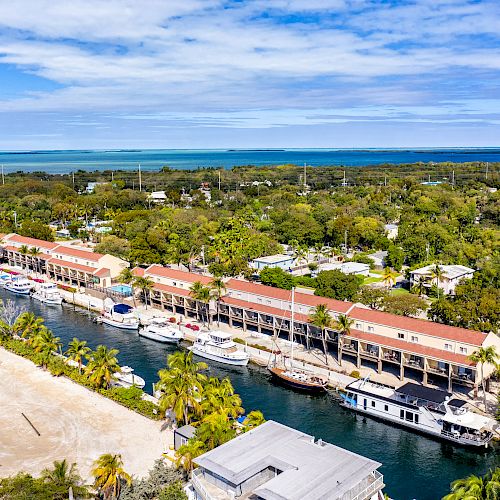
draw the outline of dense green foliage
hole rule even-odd
[[[315,295],[341,300],[353,301],[356,296],[363,280],[360,276],[354,275],[347,275],[337,270],[330,271],[321,271],[316,278],[316,282]]]
[[[451,493],[445,496],[442,500],[500,500],[500,467],[498,467],[493,470],[491,470],[484,476],[479,476],[471,475],[463,479],[458,479],[451,484]]]

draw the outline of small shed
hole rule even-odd
[[[174,430],[174,449],[177,450],[182,446],[186,444],[190,439],[194,437],[196,430],[192,425],[185,425],[181,427]]]

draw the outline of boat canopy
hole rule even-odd
[[[448,400],[452,395],[451,393],[441,390],[423,386],[414,383],[408,382],[395,390],[395,392],[403,395],[417,398],[423,400],[438,404],[441,404]]]
[[[133,309],[134,308],[126,304],[121,303],[119,304],[115,304],[113,307],[113,312],[115,312],[119,314],[126,314],[132,311]]]

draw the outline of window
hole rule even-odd
[[[413,422],[413,420],[414,414],[412,412],[406,411],[406,421]]]
[[[384,411],[388,412],[388,405],[384,405]]]
[[[376,402],[374,401],[372,401],[371,404],[372,407],[375,407],[376,406]]]
[[[360,323],[356,323],[356,329],[361,329],[361,324]]]
[[[374,332],[374,327],[372,326],[368,326],[368,332]]]
[[[459,348],[460,352],[460,353],[465,354],[467,354],[467,348],[465,347],[461,347]]]
[[[363,401],[363,406],[366,411],[367,408],[367,401],[366,397]]]
[[[175,282],[173,282],[173,286],[176,287],[177,285],[177,283]]]
[[[419,416],[420,415],[416,414],[414,416],[414,421],[417,425],[419,422]]]
[[[444,349],[449,351],[453,351],[451,350],[453,349],[451,344],[445,343],[444,345]]]
[[[416,336],[411,336],[411,342],[416,343],[418,343],[418,337]]]
[[[267,304],[271,304],[271,300],[267,300]]]
[[[405,411],[404,410],[400,410],[400,419],[401,419],[403,420],[405,415]]]
[[[404,339],[405,337],[404,333],[402,333],[398,332],[398,338],[400,339]]]

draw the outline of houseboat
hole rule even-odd
[[[104,309],[99,317],[95,318],[97,322],[106,324],[117,328],[129,330],[139,330],[139,321],[136,316],[134,308],[126,304],[118,303],[120,304],[115,304],[111,299],[107,298],[104,302]]]
[[[29,295],[33,287],[33,283],[29,280],[22,276],[13,276],[12,278],[4,283],[4,288],[9,291],[19,295]]]
[[[46,304],[51,305],[59,305],[63,303],[63,299],[58,289],[56,284],[50,283],[40,283],[32,293],[31,296],[34,299]]]
[[[452,394],[441,390],[418,385],[410,382],[396,389],[383,385],[374,383],[365,378],[350,383],[346,388],[346,394],[342,394],[343,401],[342,406],[367,415],[442,439],[461,445],[476,447],[487,447],[492,438],[495,427],[495,420],[470,411],[467,407],[467,402],[461,399],[453,398]]]
[[[184,338],[184,334],[176,327],[163,318],[154,318],[150,324],[139,330],[139,335],[146,338],[162,343],[170,343],[177,344]]]
[[[145,382],[143,378],[139,376],[134,374],[134,369],[128,366],[122,366],[120,372],[114,374],[115,384],[119,386],[127,388],[135,386],[141,389],[145,386]]]
[[[209,332],[202,332],[197,338],[194,344],[189,348],[194,354],[207,359],[230,365],[245,366],[247,365],[250,357],[249,354],[238,348],[238,344],[232,341],[230,334],[220,331],[211,331]]]

